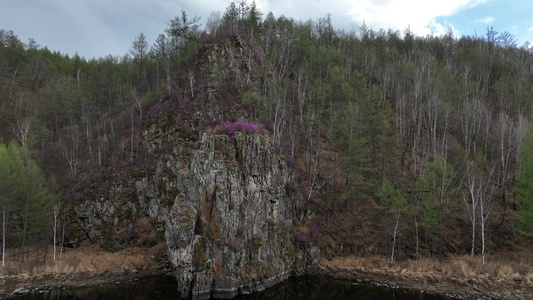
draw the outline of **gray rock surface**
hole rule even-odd
[[[239,294],[258,291],[282,281],[288,277],[305,271],[313,262],[314,250],[294,240],[294,224],[306,216],[305,202],[297,187],[298,183],[291,169],[273,145],[270,137],[257,134],[236,133],[234,137],[204,132],[193,148],[191,143],[179,138],[169,130],[162,134],[156,134],[157,126],[150,126],[143,134],[149,153],[157,152],[163,145],[167,145],[163,154],[153,154],[154,169],[144,173],[134,180],[135,197],[124,200],[120,192],[110,192],[108,197],[87,200],[79,205],[76,210],[81,227],[91,240],[106,239],[116,240],[110,245],[116,245],[122,231],[129,231],[136,218],[149,216],[158,231],[163,232],[168,246],[168,257],[175,270],[181,297],[210,298],[232,298]],[[127,214],[120,207],[126,207]]]

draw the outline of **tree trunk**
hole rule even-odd
[[[2,267],[5,267],[5,261],[6,243],[6,229],[7,217],[5,203],[3,204],[2,229],[3,229],[2,234]]]
[[[63,213],[62,231],[61,240],[61,244],[59,256],[58,260],[61,260],[62,253],[63,251],[65,235],[65,227],[66,219],[65,221],[64,211]]]
[[[24,250],[26,243],[27,224],[28,220],[29,201],[28,197],[26,197],[25,208],[25,212],[23,228],[22,243],[22,254],[21,258],[23,263],[24,263]]]
[[[18,72],[18,67],[19,69],[18,65],[14,72],[11,82],[10,89],[10,95],[9,99],[13,99],[13,92],[15,80],[16,76]]]
[[[417,201],[415,209],[414,219],[415,223],[415,230],[416,248],[416,259],[418,262],[419,258],[419,235],[418,218],[417,219],[418,212],[418,208],[420,201],[420,197],[417,197]]]
[[[131,125],[130,148],[130,165],[133,165],[133,157],[134,139],[134,125],[133,110],[133,106],[131,106],[130,109],[130,117]]]
[[[485,265],[485,224],[483,215],[481,215],[481,235],[482,247],[481,251],[482,259],[482,265]]]
[[[53,260],[55,263],[56,259],[56,254],[57,236],[57,226],[58,212],[58,208],[57,204],[55,205],[54,206],[54,218],[53,237]]]
[[[473,262],[475,250],[475,218],[474,221],[472,223],[472,232],[471,249],[470,262]]]
[[[393,240],[391,252],[390,263],[393,264],[394,260],[395,251],[395,247],[398,230],[400,217],[400,210],[398,209],[395,215],[395,226],[393,232]]]

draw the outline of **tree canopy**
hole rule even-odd
[[[207,22],[207,31],[202,31],[199,17],[190,17],[184,10],[171,20],[152,46],[144,33],[132,38],[131,51],[120,57],[109,56],[87,60],[77,55],[71,57],[41,46],[34,39],[24,44],[12,31],[0,30],[0,143],[14,142],[0,148],[4,180],[0,185],[6,220],[12,219],[20,202],[35,205],[35,210],[46,210],[46,178],[56,177],[62,198],[71,203],[97,197],[115,181],[127,182],[148,166],[154,152],[143,143],[143,131],[167,113],[173,116],[171,125],[190,141],[197,141],[202,132],[211,131],[221,124],[233,124],[240,121],[268,128],[276,147],[296,169],[304,186],[318,195],[315,210],[323,216],[338,216],[339,228],[348,229],[342,235],[332,230],[337,242],[363,249],[364,240],[349,233],[379,217],[380,211],[373,204],[378,194],[384,199],[398,199],[382,212],[403,217],[393,220],[402,228],[417,228],[394,232],[395,249],[403,248],[406,258],[413,254],[408,241],[425,242],[427,254],[449,250],[462,253],[479,248],[478,231],[488,229],[495,249],[502,235],[512,236],[508,229],[518,222],[521,234],[532,235],[530,169],[533,150],[532,137],[524,138],[531,129],[533,89],[531,85],[533,54],[528,47],[517,47],[513,34],[488,28],[485,36],[456,37],[451,30],[443,36],[416,36],[412,32],[370,28],[364,24],[347,29],[335,29],[329,14],[320,19],[303,21],[260,11],[255,3],[232,3],[222,14],[213,13]],[[469,214],[473,197],[468,196],[470,171],[476,169],[476,181],[488,185],[490,209]],[[515,189],[519,219],[507,218],[507,211],[514,208],[509,198]],[[369,244],[391,237],[383,232],[383,239],[366,240]],[[397,210],[396,202],[404,204],[406,210]],[[403,196],[384,196],[391,190]],[[26,233],[38,226],[28,223]],[[420,224],[426,236],[417,235]],[[489,226],[502,223],[508,226]]]

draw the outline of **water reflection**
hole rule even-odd
[[[167,278],[149,278],[138,281],[111,286],[92,288],[80,288],[60,290],[43,291],[14,298],[14,299],[35,300],[99,300],[103,299],[116,300],[145,300],[149,299],[164,300],[175,300],[179,298],[175,279]]]
[[[278,285],[260,293],[238,296],[237,300],[334,300],[346,300],[350,299],[365,300],[374,300],[378,299],[389,300],[448,300],[452,298],[442,296],[381,287],[370,284],[354,284],[349,281],[320,278],[297,278]],[[180,299],[175,280],[168,278],[152,278],[139,281],[113,286],[93,288],[82,288],[66,290],[56,290],[30,294],[14,298],[12,299],[39,300],[98,300],[102,299],[139,300],[154,299],[161,300]]]
[[[381,287],[367,283],[355,284],[350,281],[342,280],[336,280],[325,278],[309,278],[305,279],[293,279],[286,283],[276,286],[261,293],[238,297],[239,300],[287,300],[291,299],[304,300],[310,300],[314,299],[319,300],[350,300],[354,299],[361,300],[438,300],[450,300],[451,298],[442,296],[403,290]]]

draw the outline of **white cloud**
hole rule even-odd
[[[533,32],[533,27],[529,27],[527,31],[529,32]]]
[[[453,24],[449,23],[445,23],[443,24],[436,22],[434,18],[426,27],[430,30],[433,35],[437,36],[441,36],[447,34],[451,30],[452,34],[456,37],[460,35],[459,31],[455,28]]]
[[[437,17],[445,16],[449,16],[458,12],[461,10],[471,8],[486,2],[488,0],[458,0],[438,1],[416,0],[345,0],[350,6],[349,13],[352,19],[356,22],[364,22],[371,27],[376,28],[404,30],[408,27],[414,33],[420,35],[436,34],[442,32],[449,27],[435,22]]]
[[[495,20],[495,18],[490,16],[488,16],[481,19],[478,19],[474,20],[474,24],[492,24]]]

